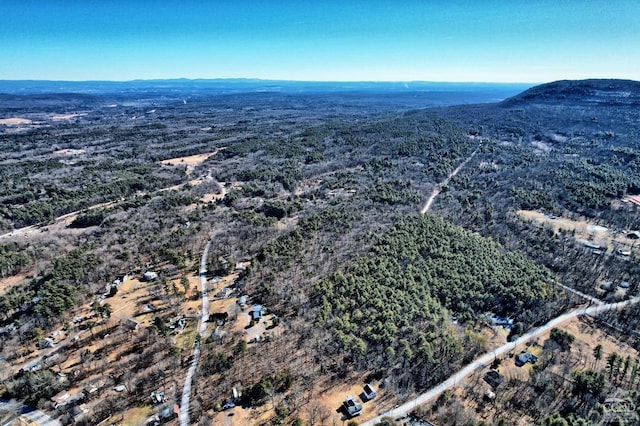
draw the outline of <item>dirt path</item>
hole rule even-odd
[[[597,298],[586,294],[565,285],[560,283],[561,282],[554,281],[554,284],[560,287],[581,297],[596,305],[604,305],[604,302]]]
[[[420,212],[421,214],[425,214],[430,208],[432,204],[435,199],[439,194],[444,186],[445,186],[449,183],[450,179],[454,177],[476,154],[479,150],[480,146],[473,151],[467,159],[466,159],[457,167],[441,182],[436,185],[433,190]]]
[[[480,146],[473,151],[470,156],[466,159],[443,180],[443,181],[436,185],[420,212],[422,214],[427,213],[436,197],[438,196],[444,186],[446,186],[450,180],[452,178],[474,157],[480,148]],[[596,298],[585,294],[558,282],[553,282],[558,286],[583,298],[597,305],[601,305],[604,303]]]

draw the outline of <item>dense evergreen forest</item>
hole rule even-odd
[[[389,366],[410,365],[410,379],[419,388],[436,383],[448,374],[451,367],[472,359],[477,352],[486,349],[475,342],[470,332],[461,337],[452,332],[451,317],[464,324],[474,321],[482,322],[481,315],[486,312],[492,312],[531,324],[542,316],[550,316],[552,311],[542,311],[551,307],[555,292],[544,269],[479,237],[432,216],[409,216],[400,220],[373,245],[367,253],[317,285],[320,309],[317,315],[318,324],[329,326],[336,341],[335,352],[345,354],[363,368],[375,369],[387,375]]]

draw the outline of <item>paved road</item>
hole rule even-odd
[[[428,391],[408,402],[384,413],[379,416],[360,424],[362,426],[372,426],[380,422],[383,416],[388,416],[394,418],[400,418],[406,416],[418,406],[434,399],[444,391],[450,388],[475,371],[484,368],[489,364],[497,357],[514,350],[517,346],[527,342],[564,322],[581,315],[589,315],[594,316],[607,311],[619,309],[629,305],[634,304],[640,301],[640,297],[635,297],[625,301],[609,304],[599,304],[590,307],[577,309],[561,315],[550,321],[546,324],[531,331],[522,336],[515,341],[506,344],[492,351],[485,354],[451,376],[447,379]]]
[[[205,335],[209,313],[209,302],[207,290],[207,283],[206,276],[207,270],[206,265],[210,248],[212,243],[213,234],[205,246],[201,259],[199,272],[201,284],[202,298],[202,308],[198,328],[198,332],[201,337],[205,339]],[[197,365],[200,353],[200,347],[196,341],[193,351],[191,363],[185,379],[183,389],[179,416],[180,426],[189,426],[189,417],[190,397],[192,381]]]
[[[14,407],[21,413],[21,417],[26,418],[38,425],[43,426],[62,426],[60,422],[41,411],[25,405],[17,401],[12,401],[0,400],[0,410],[13,411]]]

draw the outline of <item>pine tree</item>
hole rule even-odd
[[[594,348],[593,355],[595,359],[595,366],[597,369],[597,367],[599,363],[602,359],[603,351],[602,345],[600,344],[599,344]]]
[[[617,376],[617,371],[618,373],[619,366],[621,359],[617,352],[613,352],[608,356],[606,360],[607,362],[607,369],[609,373],[609,378],[610,380]]]

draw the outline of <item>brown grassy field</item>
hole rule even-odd
[[[183,165],[187,165],[186,172],[187,174],[191,174],[196,166],[200,164],[210,157],[216,154],[219,150],[225,148],[220,148],[212,152],[182,157],[178,157],[164,160],[161,161],[161,164],[173,166]]]
[[[634,241],[627,239],[624,233],[615,232],[584,219],[578,220],[572,220],[567,218],[551,216],[538,211],[524,210],[519,210],[518,213],[523,219],[533,221],[541,225],[548,226],[556,233],[562,231],[575,232],[575,236],[576,240],[590,241],[598,245],[609,249],[624,248],[631,251],[635,248]]]

